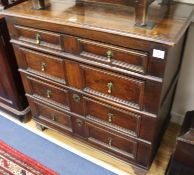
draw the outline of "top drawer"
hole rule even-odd
[[[24,41],[27,42],[38,45],[48,47],[53,49],[62,50],[61,43],[61,35],[56,33],[46,31],[37,29],[31,28],[15,25],[15,27],[17,30],[19,35],[18,40]]]
[[[102,62],[103,64],[107,64],[112,67],[115,67],[127,70],[145,74],[147,69],[148,57],[148,53],[129,49],[101,43],[96,42],[82,39],[79,39],[80,49],[81,49],[80,56],[81,56],[87,59],[93,60],[99,62],[97,63]]]

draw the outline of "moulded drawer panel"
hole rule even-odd
[[[38,46],[42,46],[54,49],[61,50],[62,50],[61,43],[61,35],[56,33],[43,30],[32,28],[21,26],[15,25],[15,27],[17,30],[19,35],[18,40],[34,44]]]
[[[86,114],[86,118],[94,122],[100,123],[106,126],[111,127],[122,132],[136,136],[138,136],[140,124],[140,120],[141,116],[137,114],[123,110],[101,102],[94,100],[90,98],[84,97],[85,106]]]
[[[146,73],[147,69],[148,57],[148,53],[134,50],[132,50],[111,45],[109,45],[92,41],[83,39],[79,39],[80,46],[81,50],[80,55],[85,58],[99,62],[101,62],[110,66],[116,67],[136,72],[141,73]]]
[[[68,91],[66,89],[52,85],[48,84],[45,82],[35,79],[31,77],[27,76],[27,80],[29,81],[32,91],[31,94],[37,97],[45,99],[46,101],[50,101],[56,105],[63,107],[69,108],[68,95]]]
[[[65,83],[65,73],[64,60],[57,57],[52,56],[48,55],[38,52],[27,49],[21,48],[22,53],[25,55],[26,63],[27,63],[27,67],[29,71],[32,71],[37,74],[42,74],[40,75],[47,77],[45,78],[50,78],[54,79],[63,83]]]
[[[88,122],[86,122],[86,126],[88,129],[89,134],[88,139],[91,142],[103,148],[112,152],[117,153],[130,158],[133,159],[137,158],[136,157],[137,146],[137,142],[136,141],[131,139],[127,139],[121,136],[116,135],[116,133],[111,132],[111,133],[103,129]]]
[[[65,113],[50,107],[45,104],[44,104],[33,97],[31,95],[27,94],[28,100],[32,109],[32,114],[34,119],[37,120],[46,125],[48,125],[48,126],[61,131],[61,129],[65,131],[73,133],[72,132],[72,127],[71,116],[70,116]]]
[[[144,89],[144,81],[141,81],[136,79],[130,78],[116,74],[106,71],[81,65],[81,69],[83,72],[84,78],[83,76],[84,91],[89,92],[87,93],[93,94],[97,96],[100,96],[107,99],[132,107],[139,109],[141,109],[143,101]]]

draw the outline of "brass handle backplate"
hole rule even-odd
[[[47,90],[46,92],[47,96],[47,98],[51,98],[51,90]]]
[[[108,145],[111,146],[112,146],[112,138],[110,137],[108,137],[107,141],[108,139]]]
[[[113,84],[114,83],[110,82],[107,84],[108,89],[108,93],[112,93]]]
[[[42,70],[44,72],[46,68],[46,63],[42,62],[40,64],[41,68],[41,72]]]
[[[40,44],[41,40],[41,35],[38,33],[37,32],[35,36],[36,40],[36,44]]]
[[[113,114],[109,112],[107,115],[108,115],[108,122],[112,123],[113,121],[114,114]]]
[[[108,50],[106,53],[107,57],[107,61],[110,62],[111,62],[112,59],[114,55],[113,54],[112,50]]]
[[[78,127],[82,127],[83,123],[83,121],[79,119],[77,119],[76,122]]]
[[[80,97],[78,94],[73,94],[73,98],[75,102],[80,103],[81,98]]]

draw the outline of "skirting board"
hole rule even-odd
[[[184,115],[182,114],[176,113],[178,112],[171,111],[171,122],[174,123],[181,125],[182,125],[184,119]]]

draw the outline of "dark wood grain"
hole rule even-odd
[[[16,117],[22,121],[27,121],[29,118],[28,112],[29,114],[28,104],[26,99],[24,95],[24,89],[22,84],[21,79],[17,70],[17,66],[16,59],[14,54],[13,49],[9,42],[9,35],[4,17],[0,16],[0,46],[0,75],[1,73],[0,80],[0,103],[1,109],[10,114],[11,114]]]
[[[134,27],[134,13],[133,9],[129,8],[124,8],[101,6],[76,6],[75,1],[73,0],[69,1],[65,0],[62,4],[60,1],[53,0],[55,1],[51,1],[51,5],[48,9],[40,11],[34,10],[30,7],[32,7],[31,1],[28,1],[4,11],[3,13],[8,15],[13,16],[17,15],[17,19],[13,19],[17,25],[23,25],[25,22],[25,26],[34,27],[42,29],[48,30],[48,22],[57,24],[49,27],[51,31],[59,31],[68,34],[101,41],[106,40],[106,43],[113,42],[113,44],[117,43],[117,45],[123,44],[124,46],[132,48],[130,45],[133,45],[142,50],[142,47],[148,46],[150,49],[150,41],[156,43],[171,45],[171,46],[177,43],[180,38],[180,32],[184,33],[190,22],[192,18],[193,7],[187,4],[174,3],[166,14],[162,15],[165,11],[163,10],[167,6],[161,6],[155,3],[150,7],[150,11],[148,15],[150,19],[158,25],[151,30],[147,29],[140,29]],[[119,42],[114,40],[121,34],[124,38]],[[125,42],[129,39],[126,38],[134,38],[133,42]],[[140,44],[141,39],[148,41]],[[42,23],[36,23],[41,19]],[[106,32],[111,33],[110,35],[106,35]],[[51,10],[55,13],[50,13]],[[116,35],[115,38],[111,36]]]
[[[144,88],[144,82],[135,79],[131,79],[127,77],[123,77],[119,75],[114,74],[100,70],[84,66],[81,66],[81,69],[83,72],[84,91],[115,101],[132,107],[141,109],[142,108]],[[108,86],[111,84],[111,87]]]
[[[95,62],[101,62],[105,64],[107,64],[111,66],[114,66],[125,69],[141,73],[145,73],[147,71],[148,53],[135,50],[132,50],[124,48],[117,47],[110,45],[103,44],[87,40],[80,39],[79,41],[80,45],[80,55],[85,58],[88,59],[92,59],[97,61]],[[108,56],[108,52],[112,53],[111,54],[110,59]]]
[[[72,133],[72,127],[71,116],[68,115],[63,112],[57,110],[49,107],[45,105],[33,100],[29,97],[28,98],[29,104],[30,104],[33,115],[35,120],[40,123],[44,123],[44,125],[55,129],[55,130],[59,130],[58,131],[70,134]]]
[[[66,89],[55,86],[48,84],[45,82],[40,81],[31,77],[27,77],[29,76],[25,77],[27,78],[28,82],[31,87],[30,89],[33,91],[25,91],[30,94],[31,94],[40,98],[44,98],[46,100],[51,101],[57,103],[58,103],[59,106],[69,108],[68,95],[68,91]]]
[[[89,136],[88,138],[89,142],[93,142],[93,143],[110,150],[114,152],[118,152],[119,154],[123,154],[123,155],[132,159],[135,159],[137,148],[137,144],[135,141],[127,139],[124,138],[116,135],[112,132],[112,133],[106,131],[96,126],[89,123],[87,123],[86,126],[88,128]]]
[[[130,133],[131,130],[131,134],[136,136],[138,135],[141,117],[141,116],[134,113],[131,113],[120,109],[115,108],[110,105],[98,102],[86,97],[85,96],[84,100],[86,112],[85,111],[86,118],[88,118],[90,120],[96,121],[98,122],[105,121],[107,126],[111,126],[111,125],[117,129],[127,133]]]
[[[65,71],[64,62],[61,58],[50,56],[46,54],[41,53],[34,51],[26,49],[21,49],[22,53],[25,56],[23,57],[18,59],[22,60],[20,59],[25,59],[26,65],[27,66],[26,69],[31,69],[31,71],[38,71],[40,75],[43,74],[54,77],[58,78],[59,80],[65,83]]]
[[[59,34],[54,33],[46,31],[40,30],[35,29],[21,26],[16,25],[15,27],[19,33],[18,40],[29,42],[39,45],[43,45],[43,46],[61,50],[61,35]]]

